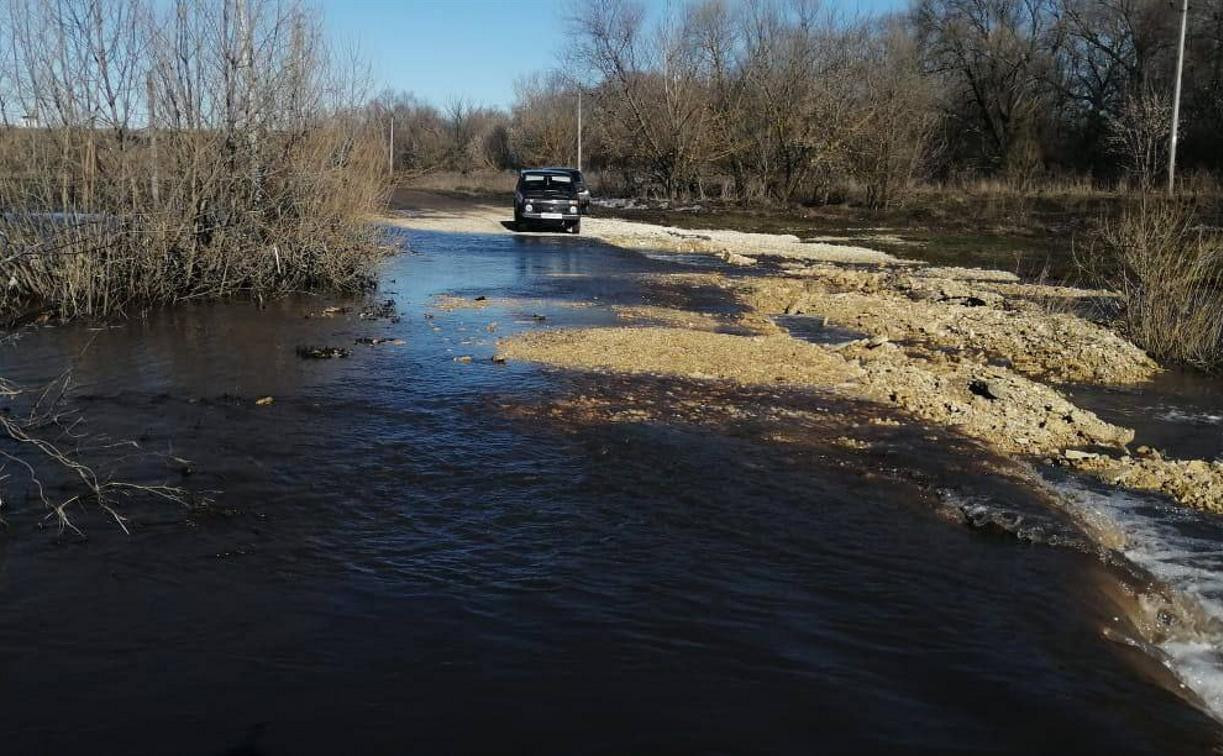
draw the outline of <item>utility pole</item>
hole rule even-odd
[[[577,169],[581,172],[582,166],[582,90],[579,84],[578,90],[577,127]]]
[[[1188,5],[1188,0],[1182,0],[1181,17],[1175,78],[1171,126],[1169,142],[1168,190],[1169,196],[1174,193],[1176,158],[1179,124],[1179,116],[1187,25]]]
[[[146,79],[148,116],[147,126],[151,156],[150,189],[152,203],[155,209],[160,207],[159,186],[160,181],[156,115],[156,92],[153,74],[149,72]],[[93,149],[93,130],[91,124],[89,140],[90,148],[87,155],[86,170],[89,179],[87,185],[87,194],[92,202]]]

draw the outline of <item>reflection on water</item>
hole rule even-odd
[[[194,513],[140,507],[130,537],[97,518],[84,544],[34,529],[41,511],[12,501],[0,547],[0,690],[6,705],[0,732],[10,752],[122,752],[597,751],[836,751],[1189,753],[1208,751],[1218,740],[1218,726],[1135,665],[1134,650],[1101,640],[1100,629],[1119,609],[1093,586],[1117,578],[1088,553],[949,525],[927,480],[953,488],[973,471],[943,473],[945,461],[890,437],[866,467],[816,446],[768,444],[749,420],[720,427],[668,420],[572,425],[535,421],[503,410],[605,385],[611,397],[647,389],[594,376],[550,376],[530,366],[493,364],[494,339],[517,329],[610,321],[604,307],[567,307],[564,300],[640,303],[631,274],[668,265],[577,239],[420,234],[409,237],[414,251],[387,264],[382,295],[396,299],[401,322],[302,317],[334,302],[318,299],[178,308],[98,332],[82,327],[35,330],[1,355],[6,375],[32,382],[76,363],[76,390],[92,426],[193,460],[192,487],[217,491],[217,507]],[[480,310],[433,312],[429,300],[442,292],[506,302]],[[1015,483],[970,485],[1021,513],[1035,506]],[[302,361],[292,351],[300,343],[351,347],[349,360]],[[404,345],[355,346],[371,335],[404,339]],[[149,462],[135,473],[165,476]]]
[[[1169,370],[1157,377],[1152,383],[1137,387],[1104,388],[1088,387],[1071,387],[1074,402],[1095,412],[1108,421],[1136,429],[1135,444],[1144,444],[1170,452],[1173,457],[1213,459],[1223,454],[1223,380],[1216,376],[1208,376],[1185,370]]]

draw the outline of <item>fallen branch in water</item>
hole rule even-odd
[[[37,391],[28,391],[0,378],[0,398],[11,403],[0,411],[0,514],[6,504],[6,489],[24,478],[47,511],[47,518],[55,518],[61,530],[68,528],[81,537],[85,535],[68,514],[73,505],[96,505],[110,516],[128,534],[127,519],[119,510],[122,499],[143,496],[189,506],[191,493],[179,487],[161,484],[143,484],[102,477],[81,459],[84,454],[126,448],[140,449],[135,441],[112,441],[103,437],[77,432],[81,419],[76,412],[66,407],[65,397],[70,381],[70,372],[66,372]],[[50,496],[44,478],[53,471],[65,476],[77,492],[59,500]],[[29,405],[18,416],[12,404],[29,397]],[[25,475],[17,479],[6,470],[11,464]]]

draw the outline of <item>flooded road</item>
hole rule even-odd
[[[131,536],[98,514],[80,519],[87,541],[42,528],[41,506],[16,496],[2,512],[10,527],[0,535],[0,741],[10,753],[299,753],[435,751],[624,752],[641,751],[999,753],[1209,753],[1220,744],[1220,727],[1143,651],[1125,643],[1127,602],[1143,579],[1098,557],[1067,516],[1042,510],[1037,495],[1013,481],[984,478],[932,431],[891,432],[886,453],[864,455],[765,440],[753,421],[548,421],[544,407],[568,396],[648,398],[664,408],[708,389],[683,383],[569,374],[491,361],[497,338],[523,329],[612,322],[607,304],[643,301],[634,273],[669,270],[671,263],[573,238],[407,232],[399,236],[413,250],[386,263],[380,299],[393,298],[401,320],[360,318],[363,303],[311,299],[182,307],[101,331],[78,326],[30,331],[0,354],[5,376],[32,385],[75,365],[73,396],[93,429],[192,461],[193,474],[181,480],[158,459],[129,463],[129,473],[210,492],[214,503],[191,511],[147,503],[130,508]],[[964,526],[946,514],[948,498],[1017,513],[1035,529]],[[719,401],[778,410],[826,401],[820,397],[728,391]],[[351,348],[348,360],[300,360],[298,345]],[[479,309],[438,310],[434,296],[488,297]],[[304,317],[330,304],[352,308],[333,317]],[[358,338],[400,338],[404,344],[358,345]]]

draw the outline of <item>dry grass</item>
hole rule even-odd
[[[400,188],[435,191],[451,191],[477,195],[494,194],[504,194],[509,195],[514,192],[517,180],[517,171],[482,170],[465,172],[443,170],[432,170],[417,172],[406,172],[397,176]]]
[[[367,284],[376,249],[366,219],[384,196],[388,178],[379,133],[356,107],[356,79],[330,61],[316,17],[300,8],[261,2],[249,4],[250,21],[242,21],[210,4],[187,5],[160,18],[134,0],[115,0],[115,4],[82,3],[14,5],[7,20],[14,65],[0,70],[23,112],[38,114],[38,125],[0,128],[0,312],[10,318],[33,309],[50,309],[63,317],[120,315],[150,304],[243,293],[263,297],[287,291],[324,287],[354,288]]]

